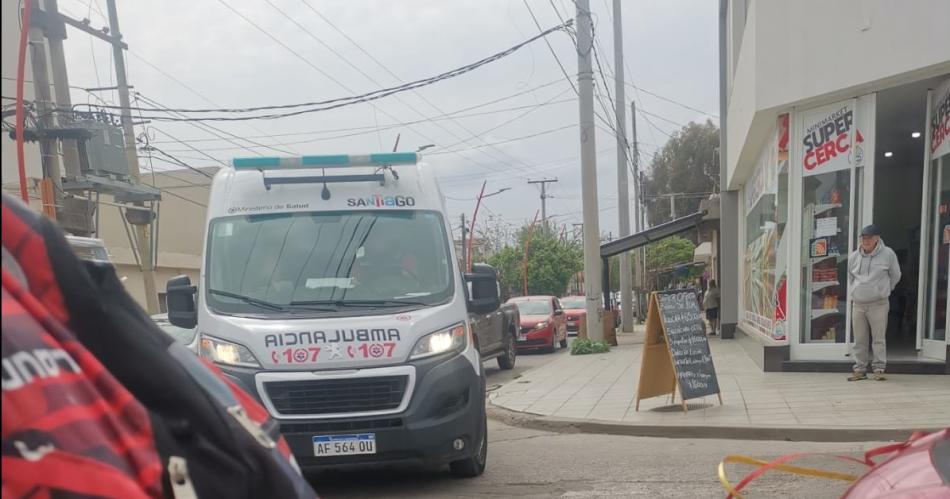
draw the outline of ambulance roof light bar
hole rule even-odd
[[[403,152],[401,153],[380,153],[364,155],[317,155],[293,157],[260,157],[236,158],[232,160],[232,166],[237,170],[272,170],[295,169],[338,168],[367,166],[371,167],[386,168],[397,165],[413,165],[418,163],[420,155],[414,152]]]

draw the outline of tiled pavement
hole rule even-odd
[[[887,381],[848,382],[845,375],[837,373],[766,373],[761,371],[735,341],[711,338],[710,344],[723,399],[721,407],[716,396],[689,400],[687,413],[668,396],[642,400],[638,412],[634,407],[640,364],[643,334],[640,330],[632,334],[619,335],[620,346],[605,354],[574,356],[567,355],[531,371],[493,392],[490,399],[493,405],[509,410],[561,420],[609,423],[613,425],[681,427],[740,428],[758,429],[781,428],[807,432],[813,430],[932,429],[950,426],[950,376],[930,375],[889,375]]]

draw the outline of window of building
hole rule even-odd
[[[788,117],[784,115],[780,118],[769,143],[760,156],[753,174],[745,188],[746,215],[745,219],[744,288],[744,322],[759,333],[778,339],[784,339],[784,280],[786,271],[785,256],[787,246],[783,241],[787,219],[788,188],[787,133]]]

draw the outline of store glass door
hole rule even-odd
[[[851,342],[850,301],[848,294],[848,256],[854,249],[860,227],[871,222],[874,191],[875,94],[870,95],[806,110],[796,114],[794,133],[797,150],[793,150],[793,198],[797,205],[795,227],[801,235],[797,249],[792,249],[790,257],[797,289],[790,309],[794,322],[790,329],[791,361],[850,361]]]
[[[849,329],[848,312],[847,260],[850,248],[849,241],[860,219],[855,212],[860,199],[852,194],[860,194],[863,169],[848,169],[807,177],[803,181],[803,233],[801,253],[802,268],[801,295],[802,321],[800,344],[812,346],[812,358],[843,359],[847,354],[848,333]]]
[[[935,179],[929,196],[931,207],[929,228],[930,240],[927,262],[928,276],[927,297],[925,303],[925,325],[922,329],[922,354],[925,358],[945,360],[947,349],[948,313],[948,294],[950,294],[950,161],[946,156],[932,162],[933,169],[931,178]]]

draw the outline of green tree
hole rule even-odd
[[[672,236],[655,242],[648,245],[646,251],[647,265],[649,269],[660,270],[679,265],[692,262],[695,248],[694,242],[678,236]]]
[[[499,283],[501,290],[502,298],[506,300],[512,296],[521,294],[522,284],[523,253],[520,247],[506,246],[493,254],[487,262],[497,270],[499,278]]]
[[[642,187],[647,203],[649,220],[652,226],[672,220],[669,198],[650,198],[654,196],[675,193],[697,194],[718,191],[719,177],[719,128],[709,120],[702,124],[692,122],[673,134],[671,139],[654,155],[649,172],[643,180]],[[698,211],[701,197],[700,196],[676,198],[676,215],[680,217]]]
[[[580,248],[561,239],[555,234],[538,226],[531,237],[528,256],[528,293],[534,295],[560,295],[564,293],[574,274],[582,269],[582,252]],[[503,248],[494,254],[487,262],[498,270],[500,283],[504,297],[521,295],[523,291],[523,268],[524,247],[528,234],[527,227],[523,227],[517,245]]]
[[[656,271],[663,271],[679,265],[692,263],[695,246],[693,242],[685,238],[677,236],[671,236],[646,246],[647,274],[648,281],[653,289],[659,289],[671,280],[675,281],[679,279],[696,277],[694,269],[688,270],[685,276],[666,274],[662,280]]]

